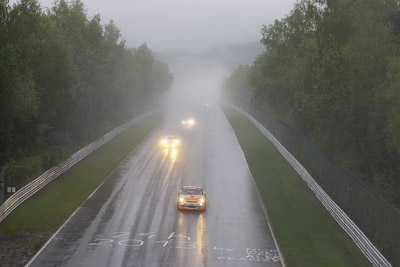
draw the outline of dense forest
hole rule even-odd
[[[372,188],[395,207],[400,208],[400,6],[398,1],[392,0],[298,0],[289,15],[269,25],[262,26],[262,41],[267,51],[258,56],[251,66],[244,65],[235,70],[226,82],[227,91],[237,99],[245,99],[268,111],[276,118],[296,128],[304,135],[316,143],[336,160]]]
[[[0,0],[0,167],[7,163],[11,163],[7,171],[8,182],[18,187],[50,168],[84,145],[149,108],[172,84],[172,76],[167,65],[161,61],[155,60],[146,44],[133,50],[127,48],[118,28],[112,20],[103,26],[99,15],[89,18],[82,2],[78,0],[71,1],[57,0],[51,8],[44,11],[36,0],[22,0],[12,5],[6,0]]]

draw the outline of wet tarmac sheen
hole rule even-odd
[[[196,125],[189,129],[181,127],[180,122],[186,114],[181,109],[170,112],[163,124],[159,126],[136,147],[119,167],[112,173],[98,190],[80,207],[76,213],[34,260],[30,266],[170,266],[281,266],[281,262],[270,232],[268,224],[257,196],[255,185],[249,172],[241,150],[226,117],[217,105],[199,105],[196,109],[192,109],[190,113],[196,120]],[[207,208],[206,212],[182,211],[177,210],[177,194],[181,185],[196,185],[203,186],[207,195]],[[181,147],[173,151],[162,150],[159,141],[162,135],[173,134],[181,137]]]

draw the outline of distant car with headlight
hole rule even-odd
[[[166,135],[161,141],[161,147],[164,148],[176,148],[180,145],[180,141],[178,137],[176,136],[170,135]]]
[[[190,118],[188,119],[186,119],[182,120],[181,125],[182,123],[182,126],[186,128],[190,128],[190,127],[194,126],[195,122],[194,119]]]
[[[206,210],[206,193],[204,192],[202,187],[198,186],[181,186],[183,187],[179,190],[178,197],[178,201],[177,208],[180,210],[198,210],[202,211]]]

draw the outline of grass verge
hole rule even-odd
[[[59,177],[36,195],[21,205],[8,216],[0,225],[0,234],[5,235],[13,235],[27,232],[32,233],[44,233],[53,232],[60,227],[63,222],[73,213],[90,194],[112,171],[128,154],[155,126],[159,124],[162,118],[162,113],[156,113],[146,118],[114,138],[102,147],[84,159],[66,173]]]
[[[241,114],[228,106],[221,106],[230,123],[244,152],[250,170],[260,191],[268,212],[269,219],[273,227],[275,236],[288,266],[369,266],[369,262],[350,238],[340,227],[317,199],[307,185],[273,145],[250,121]]]

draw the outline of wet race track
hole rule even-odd
[[[223,112],[215,103],[207,104],[204,102],[183,107],[171,107],[163,123],[155,128],[130,154],[96,191],[86,201],[33,261],[29,266],[224,266],[281,266],[280,257],[275,245],[252,178],[237,140]],[[177,209],[177,195],[181,185],[194,185],[203,186],[207,196],[207,210],[203,212],[195,211],[181,211]],[[173,134],[181,137],[181,146],[175,150],[161,149],[160,138],[168,134]],[[196,124],[190,128],[183,128],[180,121],[188,116],[195,118]]]

